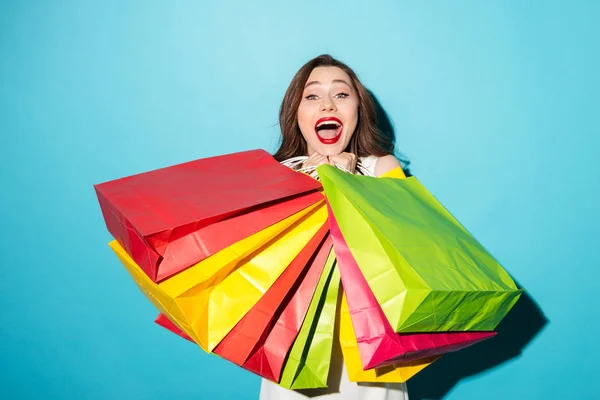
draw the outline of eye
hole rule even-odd
[[[316,100],[317,96],[313,94],[310,94],[305,97],[308,100]]]
[[[342,99],[347,97],[350,95],[347,93],[342,92],[340,93],[339,93],[335,96],[338,98],[342,98]]]

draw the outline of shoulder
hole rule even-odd
[[[378,158],[375,167],[375,175],[380,176],[396,168],[401,167],[401,163],[395,156],[391,155],[386,155]]]

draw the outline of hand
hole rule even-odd
[[[355,172],[357,162],[357,158],[355,154],[343,152],[341,154],[333,156],[329,156],[329,163],[334,166],[337,165],[347,170],[351,173]]]
[[[316,167],[323,164],[328,164],[329,162],[328,158],[315,152],[307,158],[302,165],[302,168],[311,167]]]

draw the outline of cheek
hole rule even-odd
[[[311,108],[301,104],[298,110],[298,124],[303,134],[307,134],[309,129],[312,129],[311,126],[313,118],[312,119],[313,114],[313,110]]]
[[[358,119],[358,104],[354,102],[355,103],[352,103],[344,104],[343,108],[345,117],[346,117],[346,121],[351,125],[352,131],[351,135],[356,127]]]

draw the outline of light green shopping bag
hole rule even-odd
[[[492,331],[516,302],[521,293],[510,276],[478,242],[415,178],[400,179],[367,177],[349,174],[324,164],[317,170],[332,210],[350,250],[385,314],[396,332],[473,331]]]
[[[306,389],[326,387],[331,361],[333,343],[335,319],[338,297],[340,278],[339,273],[335,265],[335,255],[332,249],[329,255],[311,302],[302,326],[286,360],[279,384],[287,389]]]

